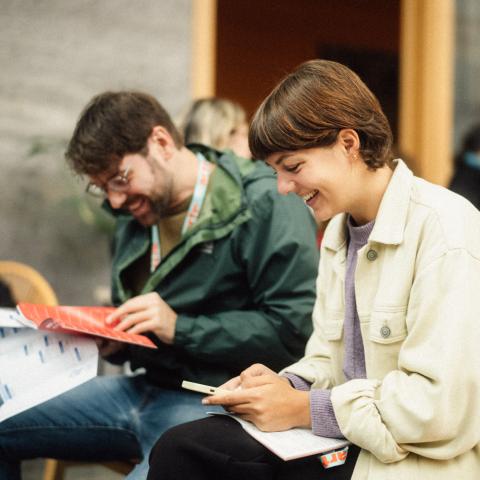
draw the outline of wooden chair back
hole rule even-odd
[[[56,294],[46,279],[35,269],[23,263],[12,261],[0,261],[0,278],[9,286],[13,296],[16,301],[23,301],[31,303],[39,303],[53,306],[58,304]]]

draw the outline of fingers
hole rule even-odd
[[[252,392],[248,392],[241,390],[233,390],[230,392],[224,393],[224,392],[209,396],[201,400],[203,404],[211,405],[215,405],[232,406],[241,404],[246,403],[251,401],[251,396]]]
[[[128,302],[121,306],[116,309],[116,310],[106,317],[105,322],[107,325],[112,326],[116,326],[120,323],[121,319],[125,317],[131,311],[129,305],[127,305]]]
[[[120,306],[111,314],[105,320],[107,324],[114,324],[121,321],[123,317],[149,308],[154,306],[158,306],[162,301],[159,295],[155,291],[147,294],[137,296],[130,299]]]
[[[134,297],[126,302],[115,310],[112,314],[107,317],[106,322],[110,325],[114,325],[115,330],[125,331],[138,334],[140,333],[151,332],[161,341],[171,345],[174,341],[176,321],[178,316],[174,310],[155,292],[150,293]]]
[[[147,320],[149,321],[140,321],[134,326],[130,328],[127,328],[128,333],[137,334],[141,334],[147,332],[155,332],[156,322],[152,320]]]
[[[242,379],[241,388],[246,389],[251,389],[257,387],[263,386],[264,385],[276,383],[280,377],[276,374],[269,374],[267,375],[255,376],[251,377],[247,377],[244,379]]]
[[[262,364],[257,363],[252,365],[242,372],[240,376],[243,378],[258,376],[275,373],[270,369],[264,365]]]
[[[253,364],[245,370],[240,374],[241,384],[241,388],[248,388],[259,385],[265,383],[260,380],[264,377],[268,376],[277,375],[276,373],[264,365],[262,364]],[[259,384],[257,381],[254,380],[259,380]]]
[[[146,322],[152,317],[152,313],[148,310],[142,310],[137,312],[126,315],[114,328],[115,330],[128,331],[134,326],[142,322]]]
[[[234,390],[226,391],[224,390],[219,393],[206,397],[202,401],[203,404],[214,405],[221,405],[231,407],[247,404],[253,405],[263,401],[264,397],[270,393],[262,386],[257,388],[250,388],[246,389],[242,388],[238,388]]]
[[[282,379],[275,372],[261,364],[254,364],[245,370],[238,376],[231,379],[224,384],[220,386],[221,391],[230,390],[227,394],[225,392],[204,398],[202,402],[209,405],[218,405],[231,406],[249,402],[255,401],[261,393],[257,388],[269,384],[274,383]]]
[[[234,377],[218,387],[223,390],[235,390],[241,387],[241,380],[240,376],[236,376],[238,377]]]

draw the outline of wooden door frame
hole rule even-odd
[[[446,186],[450,180],[453,164],[454,54],[455,7],[454,0],[401,0],[400,55],[399,148],[416,174],[430,181]]]
[[[215,79],[216,77],[216,53],[217,37],[216,33],[217,17],[217,0],[192,0],[192,69],[191,94],[193,99],[214,96],[216,91]]]

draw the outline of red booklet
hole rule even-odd
[[[49,306],[22,302],[17,305],[17,309],[22,317],[22,322],[35,328],[58,331],[62,331],[66,333],[79,333],[97,336],[117,341],[135,344],[150,348],[157,348],[153,342],[146,336],[115,330],[110,326],[105,323],[105,319],[110,313],[114,311],[113,307],[62,306]]]

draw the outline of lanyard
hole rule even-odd
[[[200,153],[196,154],[199,164],[197,178],[192,198],[182,227],[181,233],[182,237],[188,229],[191,228],[198,219],[200,212],[206,193],[211,170],[205,157]],[[151,253],[150,272],[152,273],[158,266],[162,260],[160,239],[159,234],[159,230],[157,225],[153,225],[151,228]]]

